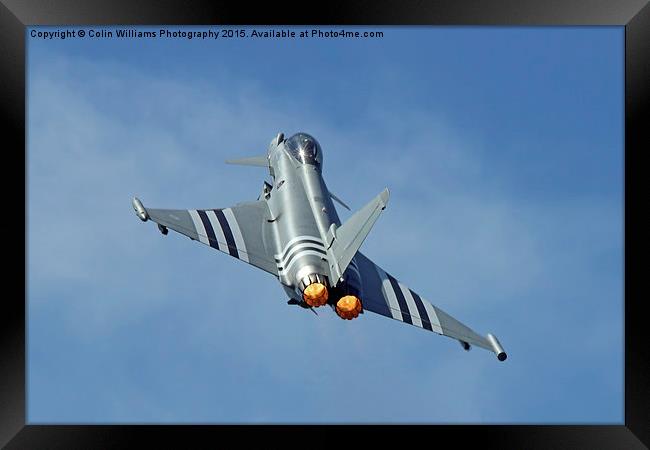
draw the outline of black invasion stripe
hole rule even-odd
[[[410,292],[416,304],[422,323],[424,328],[430,331],[433,331],[428,314],[421,298],[416,293],[409,289]]]
[[[346,267],[346,271],[349,270],[353,273],[358,274],[360,275],[360,271],[359,271],[358,267],[354,266],[353,264],[349,264],[347,268]]]
[[[286,258],[289,252],[298,245],[304,243],[310,243],[322,246],[322,242],[311,239],[302,239],[300,240],[295,242],[290,245],[284,252],[280,259],[276,258],[275,257],[276,261],[280,261]]]
[[[397,280],[394,279],[390,274],[386,274],[388,277],[393,289],[399,305],[402,314],[402,318],[405,323],[413,324],[412,320],[410,316],[407,304],[402,291],[398,284]]]
[[[213,248],[219,250],[218,245],[214,231],[205,211],[201,210],[196,210],[203,224],[209,239],[209,245]]]
[[[307,250],[311,250],[315,251],[324,255],[328,255],[325,251],[320,248],[314,247],[302,247],[292,254],[285,263],[285,267],[289,266],[290,262],[298,255],[303,251]]]
[[[360,288],[361,284],[360,275],[357,271],[354,271],[354,269],[350,269],[350,265],[346,271],[345,270],[347,284],[353,286],[357,288]]]
[[[351,266],[348,266],[344,272],[345,273],[351,278],[356,279],[360,278],[360,274],[358,270],[355,270],[355,268]]]
[[[222,210],[218,209],[215,209],[214,212],[224,233],[227,243],[230,255],[239,258],[239,255],[237,250],[232,232],[227,220]]]

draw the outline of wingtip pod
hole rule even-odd
[[[498,360],[500,361],[504,361],[507,359],[507,355],[497,338],[493,335],[489,333],[488,333],[486,337],[492,347],[492,349],[497,356]]]
[[[132,205],[137,216],[144,222],[146,222],[149,218],[149,216],[141,201],[136,197],[133,197],[132,204]]]

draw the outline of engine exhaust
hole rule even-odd
[[[312,307],[318,307],[326,304],[329,298],[329,294],[327,286],[327,277],[317,274],[312,274],[304,278],[301,282],[302,288],[302,297],[306,304]]]
[[[336,306],[336,312],[342,319],[351,320],[359,316],[359,315],[362,310],[362,306],[361,302],[359,298],[353,295],[346,295],[337,301]]]

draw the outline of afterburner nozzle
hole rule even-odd
[[[316,282],[317,283],[312,283],[305,288],[303,292],[303,298],[306,303],[310,306],[315,307],[321,306],[327,303],[328,297],[328,292],[327,288],[324,284]]]
[[[338,300],[336,307],[336,313],[343,319],[350,320],[358,317],[362,309],[361,302],[359,298],[353,295],[347,295]]]

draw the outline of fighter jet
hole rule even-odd
[[[455,339],[467,351],[474,345],[494,352],[500,361],[506,360],[507,355],[496,337],[492,334],[480,335],[426,300],[358,251],[389,200],[389,190],[385,189],[342,224],[332,201],[350,210],[348,206],[328,189],[322,175],[323,151],[316,139],[305,133],[297,133],[287,139],[280,132],[270,143],[266,155],[226,161],[231,164],[263,167],[269,171],[272,183],[264,181],[260,196],[254,201],[239,203],[229,208],[207,209],[148,209],[134,196],[132,204],[136,214],[142,221],[154,221],[164,236],[170,229],[265,271],[277,278],[289,298],[287,303],[311,310],[328,305],[342,319],[351,320],[368,311]]]

